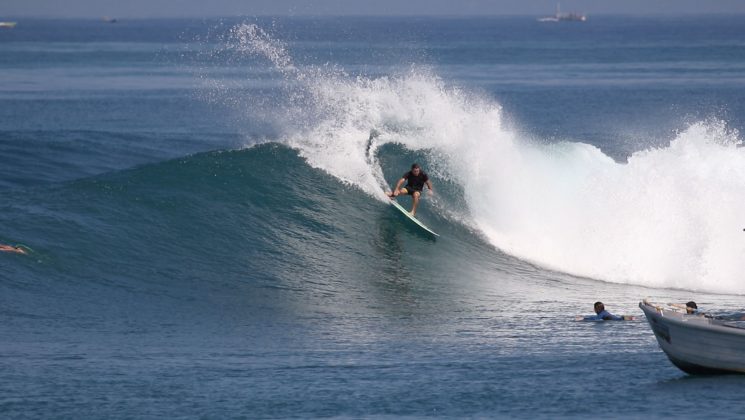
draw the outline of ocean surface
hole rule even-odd
[[[438,417],[596,418],[603,417],[743,418],[745,376],[687,376],[666,360],[637,305],[645,296],[663,302],[697,301],[703,310],[741,310],[745,305],[745,148],[745,16],[631,18],[592,16],[587,23],[540,23],[533,17],[485,18],[239,18],[219,20],[20,20],[14,29],[0,30],[0,243],[26,245],[29,255],[0,253],[0,418],[351,418]],[[442,237],[431,239],[387,204],[382,185],[392,185],[416,161],[433,179],[435,195],[425,196],[417,215]],[[599,299],[611,312],[642,317],[632,322],[575,323]]]

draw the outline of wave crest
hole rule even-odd
[[[408,72],[377,78],[351,76],[336,67],[297,69],[284,45],[276,41],[254,25],[242,25],[232,31],[248,53],[264,55],[282,74],[293,79],[295,92],[285,110],[287,119],[303,123],[288,124],[281,140],[299,151],[309,164],[382,199],[383,169],[368,153],[392,142],[428,155],[427,170],[441,181],[453,183],[462,189],[467,207],[453,217],[478,227],[493,245],[520,258],[563,272],[614,282],[718,292],[745,293],[745,286],[737,279],[745,269],[745,234],[742,230],[745,202],[740,198],[745,190],[745,156],[738,133],[721,121],[700,121],[679,132],[667,147],[644,150],[630,156],[627,163],[618,163],[593,146],[581,143],[545,143],[530,141],[508,127],[498,102],[446,84],[429,69],[411,65]]]

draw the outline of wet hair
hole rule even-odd
[[[690,301],[686,303],[686,307],[689,308],[697,309],[697,305],[694,301]]]
[[[601,311],[604,310],[604,304],[600,301],[598,301],[594,303],[594,308],[596,311],[599,307]]]
[[[417,168],[420,168],[420,165],[417,163],[413,163],[411,166],[411,170],[413,170]]]

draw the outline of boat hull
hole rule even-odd
[[[642,302],[639,306],[643,311],[660,346],[673,364],[685,372],[691,374],[745,373],[745,329],[728,326],[723,322],[697,315],[687,315],[682,313],[664,309]]]

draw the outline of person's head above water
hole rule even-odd
[[[690,301],[686,303],[686,312],[690,314],[696,312],[697,308],[697,304],[693,301]]]
[[[602,302],[598,301],[599,302],[595,302],[594,307],[594,311],[598,314],[603,311],[605,310],[604,305]]]

